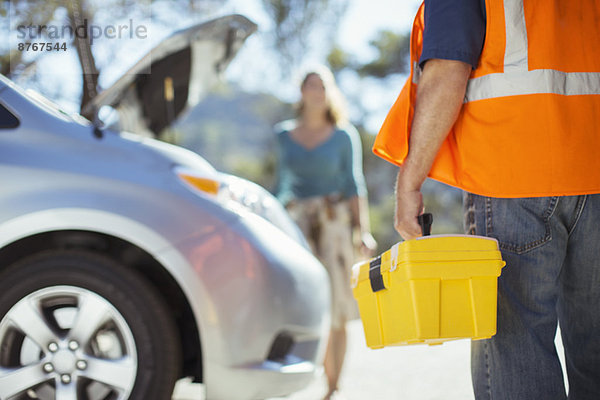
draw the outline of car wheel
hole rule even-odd
[[[15,264],[0,273],[0,400],[15,399],[73,400],[170,399],[180,364],[180,346],[172,318],[157,291],[140,276],[106,257],[79,251],[52,251],[33,256]]]

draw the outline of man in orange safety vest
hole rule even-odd
[[[411,33],[411,74],[381,128],[373,149],[376,154],[401,167],[397,176],[395,228],[405,240],[421,236],[416,217],[424,211],[421,188],[426,176],[464,190],[465,226],[468,233],[496,237],[507,265],[498,281],[498,332],[493,338],[472,343],[472,376],[476,399],[567,399],[562,372],[554,340],[560,322],[569,386],[569,399],[600,399],[600,179],[600,3],[596,0],[567,1],[481,0],[426,0],[419,10]]]

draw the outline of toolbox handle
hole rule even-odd
[[[429,236],[431,233],[431,226],[433,221],[433,217],[431,213],[425,213],[417,217],[419,225],[421,226],[423,236]]]

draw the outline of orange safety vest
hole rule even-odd
[[[600,7],[595,0],[560,1],[486,0],[486,37],[478,66],[470,76],[462,109],[440,150],[429,174],[431,178],[476,194],[497,197],[530,197],[600,193],[600,23]],[[374,154],[401,166],[407,154],[420,70],[418,63],[422,48],[424,21],[424,4],[422,4],[415,19],[411,36],[411,73],[398,98],[384,121],[373,148]]]

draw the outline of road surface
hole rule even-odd
[[[366,347],[361,321],[357,320],[348,323],[348,353],[340,385],[344,400],[474,400],[471,385],[469,353],[470,353],[470,340],[454,341],[435,346],[419,345],[392,347],[376,350],[372,350]],[[269,399],[274,400],[320,400],[326,392],[325,376],[321,376],[305,389],[285,398]],[[182,382],[177,389],[173,400],[204,400],[202,386]],[[557,340],[560,355],[562,356],[562,344]]]

